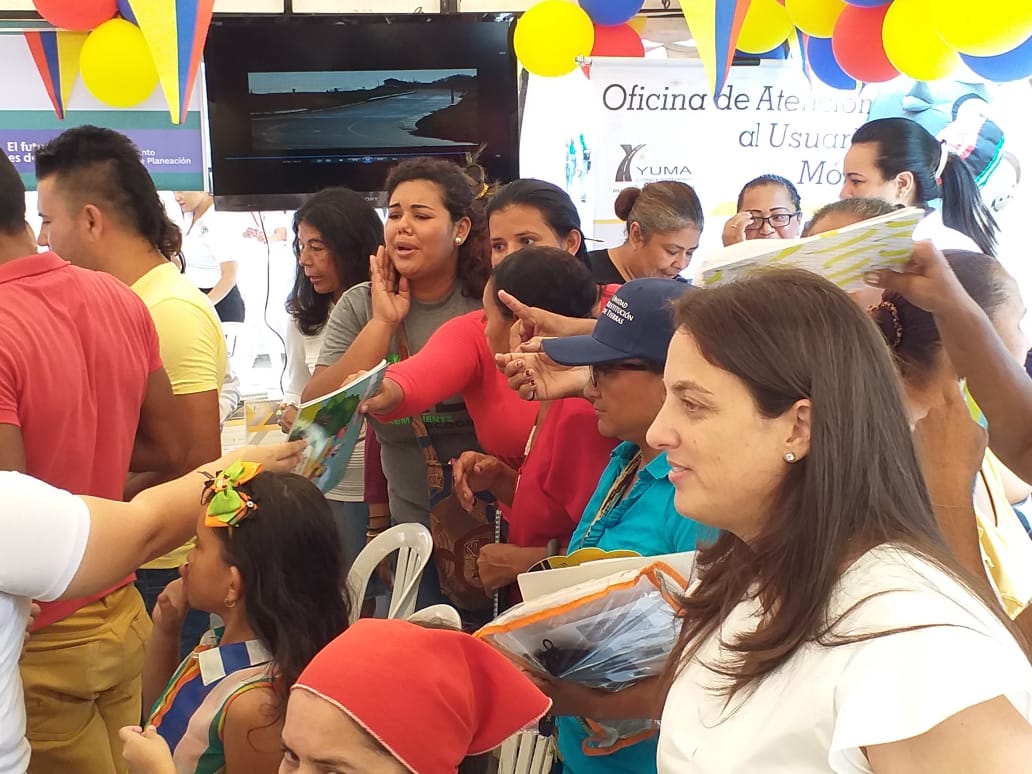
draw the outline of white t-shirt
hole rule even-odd
[[[925,218],[920,221],[915,229],[913,237],[914,241],[931,240],[938,250],[963,250],[978,253],[982,252],[976,243],[967,235],[945,225],[940,211],[932,210]]]
[[[317,362],[325,334],[325,325],[316,335],[306,336],[301,332],[295,320],[291,319],[287,327],[285,341],[287,384],[284,393],[284,402],[300,404],[300,395],[311,376]],[[364,489],[365,433],[364,428],[350,461],[341,480],[336,487],[325,495],[328,500],[347,502],[365,502]]]
[[[0,772],[25,772],[29,762],[30,749],[25,737],[25,716],[23,690],[18,667],[31,600],[53,601],[64,593],[81,564],[90,530],[90,515],[84,500],[20,473],[0,472],[0,623]]]
[[[227,214],[208,209],[202,217],[184,230],[182,250],[186,263],[185,274],[198,288],[211,289],[216,285],[221,277],[221,263],[238,260],[238,254],[242,235],[237,235],[236,241],[232,239],[232,230],[228,223],[220,222],[221,216]]]
[[[865,642],[829,647],[812,644],[801,647],[789,661],[750,691],[743,689],[725,711],[725,697],[708,690],[723,680],[701,664],[719,661],[719,637],[731,642],[742,632],[755,627],[758,605],[753,599],[743,601],[673,683],[663,713],[658,754],[658,772],[668,774],[829,774],[865,774],[873,771],[859,748],[920,736],[955,713],[1004,694],[1025,718],[1032,719],[1032,667],[1010,634],[983,604],[944,572],[904,549],[882,546],[863,555],[840,579],[831,604],[832,620],[855,603],[879,592],[887,592],[864,602],[835,629],[837,634],[846,636],[933,623],[929,628],[883,636]]]

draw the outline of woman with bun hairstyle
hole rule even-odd
[[[802,229],[801,198],[794,184],[786,178],[772,174],[764,174],[750,181],[742,188],[737,201],[737,214],[728,220],[723,229],[722,239],[725,246],[752,239],[783,239],[799,237]]]
[[[641,188],[629,187],[620,192],[614,204],[615,213],[626,225],[626,241],[617,247],[589,252],[594,279],[601,285],[622,284],[632,279],[655,277],[676,277],[687,267],[698,246],[705,217],[698,196],[691,186],[677,181],[661,181],[647,184]]]
[[[954,553],[978,579],[987,580],[1005,610],[1028,633],[1032,634],[1032,614],[1023,614],[1032,599],[1032,545],[1010,502],[1028,497],[1028,485],[1021,484],[1022,492],[1008,496],[1008,483],[1013,490],[1017,481],[988,448],[967,469],[964,448],[957,440],[962,435],[931,435],[929,427],[920,421],[941,407],[945,390],[959,390],[957,372],[945,351],[933,316],[895,292],[885,291],[882,301],[869,310],[892,352],[903,383],[905,398],[912,422],[917,422],[918,445],[937,517]],[[1026,310],[1017,284],[996,259],[977,253],[949,250],[945,257],[966,292],[987,315],[1016,362],[1023,363],[1030,344],[1019,326]],[[933,425],[935,429],[945,432],[950,428]],[[979,453],[985,442],[978,437]]]
[[[929,239],[940,249],[960,249],[996,256],[998,224],[983,201],[973,173],[966,162],[914,121],[899,116],[868,121],[855,132],[843,163],[844,181],[839,198],[876,197],[891,203],[923,208],[929,213],[914,232],[915,241]]]

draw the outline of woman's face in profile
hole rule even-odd
[[[409,770],[396,759],[341,709],[328,701],[303,689],[291,691],[282,736],[284,755],[279,770],[280,774],[410,774]]]

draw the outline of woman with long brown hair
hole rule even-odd
[[[666,369],[667,400],[648,435],[649,444],[667,453],[678,512],[726,531],[714,545],[699,552],[697,585],[682,603],[683,630],[671,663],[658,755],[659,772],[846,772],[966,774],[1025,771],[1032,751],[1032,668],[1017,634],[994,600],[977,585],[950,552],[934,518],[892,361],[874,325],[848,296],[817,276],[796,270],[776,270],[681,298]]]

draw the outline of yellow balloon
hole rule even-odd
[[[784,42],[793,31],[794,26],[785,8],[775,0],[752,0],[747,11],[736,46],[738,50],[748,53],[758,54],[767,52]]]
[[[588,14],[577,4],[566,0],[544,0],[524,13],[517,23],[514,38],[515,51],[520,62],[528,71],[537,75],[553,77],[569,73],[577,67],[577,57],[590,55],[594,42],[594,26]]]
[[[935,12],[929,18],[945,42],[962,53],[978,56],[993,56],[1010,51],[1032,36],[1032,3],[1027,0],[978,0],[977,4],[969,0],[939,0],[935,5]]]
[[[639,14],[631,18],[631,19],[626,23],[640,35],[642,34],[648,21],[648,17],[643,14]]]
[[[835,23],[847,4],[841,0],[786,0],[785,7],[793,23],[808,35],[825,38],[831,38]]]
[[[883,26],[883,43],[888,60],[903,74],[918,81],[928,81],[947,78],[962,62],[957,52],[944,41],[933,27],[926,22],[934,17],[935,9],[931,0],[894,0],[886,14]]]
[[[137,26],[123,19],[112,19],[96,27],[88,36],[82,48],[80,59],[80,70],[83,81],[89,90],[98,100],[114,107],[124,108],[134,106],[147,99],[154,91],[158,84],[158,75],[151,53],[142,33]]]

